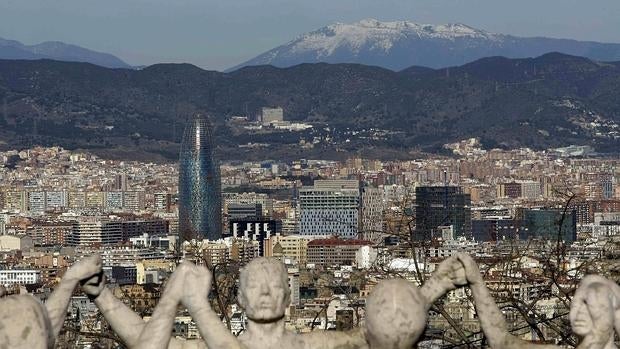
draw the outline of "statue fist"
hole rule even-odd
[[[479,267],[470,255],[465,253],[459,253],[455,255],[458,260],[464,269],[466,278],[468,283],[473,283],[471,284],[477,283],[482,281],[482,277],[480,273]]]
[[[206,268],[201,266],[191,265],[191,266],[186,275],[183,297],[183,302],[187,308],[195,308],[208,303],[207,301],[212,282],[212,272]]]
[[[166,282],[164,290],[164,295],[180,300],[183,295],[185,285],[186,276],[189,272],[191,270],[192,264],[188,262],[184,261],[178,265],[174,271],[170,276]]]
[[[102,273],[102,261],[100,255],[94,255],[92,256],[86,257],[75,263],[71,266],[64,276],[65,279],[75,279],[81,282],[84,282],[101,273]]]
[[[465,286],[468,282],[464,268],[460,261],[454,256],[452,256],[440,263],[434,273],[434,277],[440,282],[445,285],[445,287],[449,289],[453,289],[459,286]]]
[[[80,282],[82,290],[89,296],[93,298],[98,297],[103,290],[105,286],[105,276],[102,271],[99,274],[95,275],[88,279]]]

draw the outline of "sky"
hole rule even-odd
[[[95,50],[113,54],[133,65],[146,65],[165,62],[187,62],[212,70],[224,70],[289,41],[301,34],[337,22],[354,22],[366,18],[373,18],[384,21],[406,20],[428,24],[461,23],[492,32],[522,36],[541,36],[620,43],[620,0],[327,0],[0,0],[0,37],[20,41],[25,44],[34,44],[46,41],[62,41]]]

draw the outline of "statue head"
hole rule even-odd
[[[0,348],[22,348],[43,349],[52,348],[54,345],[54,339],[52,335],[51,323],[46,310],[40,302],[30,295],[18,295],[14,296],[7,296],[0,299]]]
[[[373,290],[366,302],[366,336],[371,348],[411,348],[418,340],[423,333],[426,326],[427,314],[426,302],[419,289],[409,282],[403,279],[393,279],[380,282]]]
[[[245,311],[249,319],[260,322],[269,322],[276,321],[284,316],[286,308],[290,305],[290,289],[288,285],[288,274],[286,268],[282,262],[276,259],[261,257],[253,260],[244,267],[240,273],[240,287],[238,297],[239,304]]]
[[[620,305],[619,292],[613,288],[619,287],[616,284],[602,277],[591,275],[584,278],[581,282],[579,287],[576,291],[572,301],[571,308],[569,316],[573,332],[589,342],[604,344],[613,340],[614,334],[614,327]]]

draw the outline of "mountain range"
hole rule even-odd
[[[441,152],[443,144],[477,136],[485,147],[545,149],[570,145],[591,145],[601,152],[618,153],[620,146],[620,62],[600,62],[581,57],[551,53],[536,58],[518,59],[490,57],[457,67],[434,69],[414,66],[397,72],[379,67],[355,64],[303,64],[288,68],[265,66],[245,67],[230,73],[207,71],[188,64],[160,64],[141,69],[110,69],[90,64],[44,60],[0,60],[0,149],[11,149],[42,145],[58,145],[71,149],[86,149],[104,156],[129,159],[174,160],[178,158],[179,144],[185,120],[194,112],[208,112],[213,119],[218,154],[224,159],[344,158],[353,155],[382,158],[411,157],[412,151]],[[278,130],[248,131],[237,116],[246,116],[251,120],[264,106],[282,106],[287,121],[312,123],[314,128],[301,132]]]
[[[34,45],[25,45],[18,41],[0,38],[0,59],[21,59],[25,60],[52,59],[61,61],[78,62],[85,62],[110,68],[130,68],[132,67],[120,59],[110,54],[98,52],[83,48],[78,46],[56,41],[49,41]]]
[[[581,56],[600,61],[620,61],[620,44],[612,44],[540,37],[521,37],[493,33],[461,24],[432,25],[415,23],[408,21],[383,22],[373,19],[366,19],[353,23],[336,23],[299,36],[287,43],[272,49],[230,69],[231,71],[244,66],[261,65],[271,65],[279,67],[288,67],[303,63],[355,63],[378,66],[397,71],[404,69],[413,65],[437,68],[462,65],[488,56],[502,56],[510,58],[536,57],[549,52],[559,52],[571,55]]]

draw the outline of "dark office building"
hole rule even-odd
[[[571,202],[568,208],[575,211],[576,219],[578,224],[589,224],[594,222],[594,216],[595,202],[591,201],[577,201],[575,202]]]
[[[415,235],[416,240],[427,240],[437,237],[441,237],[441,233],[436,229],[440,226],[454,225],[454,237],[467,236],[471,236],[471,199],[469,194],[464,194],[462,187],[450,186],[434,186],[432,187],[416,187],[416,194],[415,217],[416,228]]]
[[[111,272],[111,277],[113,281],[119,285],[127,285],[136,284],[137,280],[137,270],[135,266],[113,266]]]
[[[521,221],[512,219],[483,219],[481,220],[472,220],[472,234],[474,239],[478,242],[492,242],[504,240],[513,240],[517,239],[524,234],[524,229]]]
[[[123,221],[121,223],[121,229],[122,233],[123,241],[126,241],[133,237],[141,236],[146,233],[152,236],[163,236],[169,234],[169,221],[161,219],[153,219],[151,220]]]
[[[186,126],[181,147],[179,170],[179,236],[184,240],[195,238],[206,238],[210,240],[215,240],[220,238],[222,234],[222,212],[220,170],[218,162],[214,157],[214,139],[212,133],[212,128],[206,117],[198,114]]]
[[[576,239],[576,227],[577,219],[575,212],[569,209],[564,216],[562,209],[538,209],[534,210],[523,210],[523,226],[525,230],[522,239],[535,238],[539,238],[557,240],[559,235],[561,235],[561,239],[566,242],[574,242]]]
[[[262,204],[258,203],[231,203],[227,205],[227,216],[229,221],[248,218],[249,217],[261,217],[263,214]]]
[[[506,183],[502,184],[504,191],[503,196],[510,198],[518,198],[522,196],[522,187],[521,183],[517,183],[513,182],[511,183]]]

